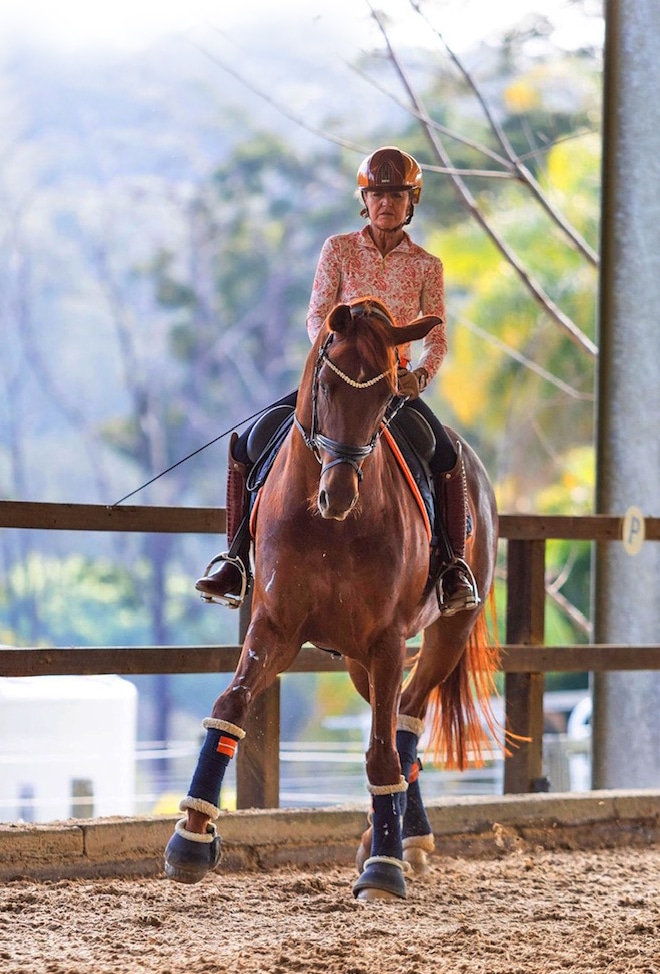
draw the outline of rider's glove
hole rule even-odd
[[[428,383],[428,373],[425,368],[420,367],[412,371],[407,370],[405,367],[399,365],[397,373],[398,389],[398,395],[410,398],[417,398],[421,392],[425,389]]]

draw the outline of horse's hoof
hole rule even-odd
[[[366,861],[369,857],[371,852],[373,828],[369,826],[362,835],[360,845],[357,850],[355,863],[357,872],[362,873]]]
[[[419,877],[427,875],[430,871],[428,860],[428,854],[433,852],[435,846],[433,833],[426,835],[414,835],[403,839],[403,861],[408,864],[415,876]]]
[[[374,856],[366,860],[363,871],[353,886],[353,893],[356,898],[362,900],[405,899],[407,894],[405,880],[403,874],[403,862],[387,857]]]
[[[386,901],[393,902],[398,901],[401,897],[398,895],[388,891],[375,888],[367,888],[362,890],[356,895],[356,899],[361,902],[381,902]]]
[[[165,851],[164,871],[168,878],[181,883],[192,884],[198,882],[217,866],[221,858],[221,839],[212,823],[208,823],[206,834],[193,833],[185,828],[185,818],[176,823],[175,832],[169,841]]]
[[[430,871],[427,854],[423,849],[415,848],[411,848],[403,851],[403,861],[409,864],[414,875],[419,877],[427,875]]]

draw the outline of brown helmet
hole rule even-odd
[[[363,196],[365,190],[376,189],[396,191],[407,190],[411,191],[411,201],[414,206],[420,201],[422,186],[422,173],[421,168],[415,159],[410,155],[394,146],[386,146],[380,148],[365,158],[358,169],[357,178],[358,189]]]

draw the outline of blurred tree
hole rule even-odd
[[[222,162],[211,172],[177,172],[170,162],[176,141],[160,113],[167,164],[152,173],[141,156],[132,170],[126,154],[113,155],[97,132],[82,148],[73,125],[57,144],[33,141],[29,126],[10,126],[0,182],[3,350],[2,387],[2,488],[6,496],[75,496],[84,456],[100,498],[113,500],[110,483],[141,484],[294,386],[308,346],[304,325],[308,294],[321,241],[330,233],[355,228],[358,208],[351,195],[360,142],[303,150],[264,132],[251,132],[243,117],[234,149],[215,141]],[[547,26],[538,20],[506,35],[500,48],[481,47],[466,69],[449,54],[405,51],[420,68],[420,105],[403,90],[412,114],[403,128],[393,130],[390,113],[383,113],[380,142],[400,142],[426,165],[424,199],[413,225],[413,237],[444,259],[448,291],[450,355],[430,395],[441,417],[454,423],[475,443],[496,480],[502,510],[589,511],[595,272],[592,247],[598,232],[598,141],[589,131],[598,125],[599,52],[560,54],[550,46]],[[117,541],[116,562],[134,566],[130,596],[125,576],[116,578],[119,613],[114,625],[87,624],[77,611],[55,619],[67,604],[48,565],[41,586],[39,565],[7,537],[3,539],[5,577],[14,597],[4,605],[3,624],[22,638],[80,642],[119,639],[157,641],[177,641],[179,632],[215,641],[236,624],[230,614],[203,610],[190,591],[180,545],[167,537]],[[585,558],[559,548],[547,580],[553,618],[580,631]],[[224,455],[209,477],[189,464],[158,480],[146,496],[158,503],[223,503]],[[81,606],[104,605],[107,574],[92,539],[89,562],[74,566],[64,556],[62,579],[82,586]],[[347,121],[331,122],[346,132],[364,125],[349,93]],[[16,567],[22,563],[40,596],[31,603]],[[377,63],[379,79],[387,65],[379,50],[364,63]],[[392,49],[389,64],[405,67]]]

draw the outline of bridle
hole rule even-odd
[[[293,419],[306,445],[314,455],[321,466],[321,477],[328,470],[341,463],[346,463],[353,467],[359,482],[362,478],[361,464],[374,450],[384,428],[391,420],[397,409],[375,431],[369,442],[365,445],[346,444],[332,439],[320,433],[318,419],[318,388],[320,371],[325,364],[348,385],[356,389],[365,389],[373,386],[390,374],[391,368],[365,381],[358,381],[345,374],[329,357],[329,350],[335,337],[332,330],[319,348],[312,380],[312,412],[310,433],[308,434],[295,415]],[[353,318],[366,314],[375,315],[394,327],[390,318],[382,311],[369,303],[365,304],[361,303],[350,307],[350,313]],[[321,450],[331,455],[334,459],[324,465]],[[392,393],[388,402],[388,408],[395,397]],[[400,405],[406,400],[402,399]]]

